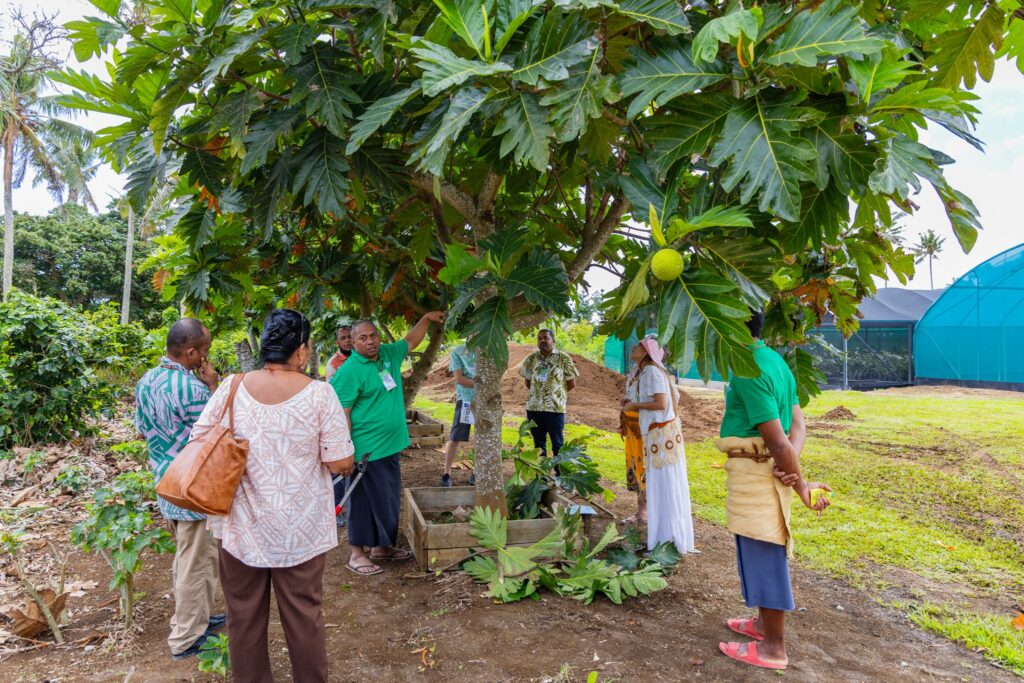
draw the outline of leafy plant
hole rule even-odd
[[[626,528],[620,540],[619,547],[609,549],[606,557],[610,562],[614,563],[627,570],[634,570],[654,565],[658,566],[660,570],[667,574],[673,570],[679,562],[681,555],[672,541],[661,542],[648,552],[642,543],[639,530],[632,526]]]
[[[110,451],[120,456],[126,457],[139,464],[146,464],[148,460],[148,446],[146,441],[142,440],[135,440],[116,444],[110,447]]]
[[[463,564],[463,569],[478,581],[488,584],[488,594],[503,603],[518,601],[528,597],[538,600],[537,591],[539,587],[589,604],[599,595],[604,595],[618,605],[626,598],[653,593],[668,586],[663,576],[664,568],[656,563],[630,570],[596,556],[619,538],[614,524],[610,524],[597,544],[592,547],[580,532],[580,515],[556,508],[557,526],[543,539],[527,547],[507,546],[507,521],[492,509],[476,507],[470,515],[471,532],[490,553],[474,557]]]
[[[564,444],[558,455],[541,458],[539,449],[526,447],[526,441],[531,427],[535,426],[532,422],[524,421],[520,424],[518,442],[502,456],[513,461],[514,473],[505,483],[505,491],[510,516],[514,519],[533,519],[540,515],[541,500],[548,491],[557,488],[585,499],[599,493],[608,498],[614,495],[600,484],[600,471],[591,458],[586,455],[585,439],[575,439]]]
[[[200,672],[217,674],[222,677],[226,677],[230,668],[230,661],[228,635],[223,632],[209,638],[203,643],[197,656],[198,660],[198,668]]]
[[[79,465],[68,465],[62,469],[55,479],[55,483],[60,491],[68,491],[77,493],[90,485],[91,480],[83,467]]]
[[[134,588],[136,575],[142,568],[142,554],[147,550],[159,554],[174,552],[174,539],[166,529],[154,525],[149,503],[155,498],[153,477],[150,471],[124,472],[114,479],[110,487],[97,489],[86,508],[87,518],[72,529],[70,540],[87,551],[99,553],[111,567],[113,574],[109,588],[120,592],[120,608],[125,628],[130,630],[133,625],[133,613],[136,597]]]
[[[40,451],[30,451],[25,457],[20,467],[23,474],[27,477],[31,477],[41,466],[45,464],[46,454]]]

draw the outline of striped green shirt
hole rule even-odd
[[[136,399],[135,426],[147,442],[149,450],[149,463],[153,471],[155,481],[159,482],[174,458],[188,441],[192,428],[211,396],[211,392],[205,385],[183,366],[167,357],[163,357],[159,365],[145,373],[136,386],[135,395]],[[169,520],[194,521],[205,519],[203,515],[176,506],[158,496],[158,503],[161,514]]]

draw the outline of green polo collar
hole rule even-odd
[[[352,351],[351,357],[362,363],[367,364],[374,364],[380,361],[380,353],[378,350],[378,360],[373,360],[369,359],[363,356],[358,352],[354,348]]]

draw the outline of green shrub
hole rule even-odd
[[[146,464],[148,461],[148,446],[145,440],[137,440],[135,441],[125,442],[114,445],[110,449],[113,453],[127,458],[139,464]]]
[[[198,668],[200,672],[216,674],[225,678],[230,668],[228,635],[221,633],[207,639],[201,647],[198,656]]]
[[[228,334],[216,336],[213,341],[209,356],[209,362],[222,377],[239,372],[240,368],[236,354],[235,343],[246,338],[243,332],[236,332]]]
[[[62,469],[54,481],[61,492],[67,491],[77,493],[88,487],[91,482],[91,480],[83,467],[79,465],[68,465]]]
[[[150,471],[124,472],[114,479],[110,487],[97,489],[86,509],[88,518],[71,529],[71,541],[88,552],[98,552],[110,565],[113,575],[109,589],[120,591],[120,608],[126,630],[133,626],[133,610],[136,596],[134,589],[136,574],[142,569],[142,553],[148,549],[158,554],[174,552],[174,539],[166,529],[155,525],[147,502],[155,500],[154,480]]]
[[[92,342],[104,351],[105,356],[99,361],[104,373],[120,384],[133,385],[145,370],[150,368],[148,348],[148,332],[139,323],[120,324],[120,313],[117,307],[111,303],[94,310],[81,314],[95,326],[97,335]]]
[[[121,326],[113,319],[109,307],[85,315],[56,300],[38,298],[13,289],[0,306],[0,448],[64,440],[90,431],[87,420],[111,412],[120,391],[112,380],[115,376],[133,372],[140,354],[145,334],[137,325]]]
[[[44,464],[46,458],[45,453],[38,451],[33,451],[28,453],[21,465],[21,471],[26,477],[30,477],[32,475]]]

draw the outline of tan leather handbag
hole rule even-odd
[[[211,515],[228,515],[241,478],[245,470],[249,447],[248,441],[237,439],[234,434],[234,417],[233,400],[245,374],[239,374],[233,378],[228,399],[215,425],[205,435],[187,443],[172,462],[156,487],[157,494],[174,505],[199,513]],[[229,415],[229,427],[221,426],[226,411]]]

